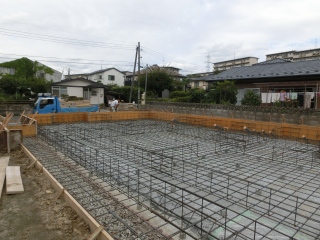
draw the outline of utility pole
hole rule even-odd
[[[68,68],[68,79],[70,79],[70,68]]]
[[[134,80],[136,67],[137,58],[138,48],[136,48],[135,60],[133,74],[131,81],[131,87],[130,92],[129,103],[131,103],[132,97],[132,93],[134,84]]]
[[[148,74],[148,65],[147,63],[146,70],[146,82],[144,84],[144,95],[145,95],[144,97],[146,100],[147,96],[147,88]]]
[[[145,86],[145,102],[146,104],[147,90],[147,86],[148,72],[148,63],[146,66],[146,73]]]
[[[139,79],[140,75],[140,42],[138,42],[138,106],[141,102],[140,97],[140,77]]]

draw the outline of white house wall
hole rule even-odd
[[[91,94],[90,100],[90,104],[100,104],[104,103],[104,94],[103,89],[99,88],[92,88],[92,92],[95,91],[96,91],[97,95],[96,93],[96,96],[94,96]]]
[[[57,71],[53,69],[52,70],[54,71],[53,75],[47,74],[45,74],[45,79],[48,81],[58,82],[61,81],[62,75],[62,73]]]
[[[13,75],[15,74],[15,69],[14,68],[10,68],[0,67],[0,73],[4,74],[8,74]],[[1,75],[0,77],[1,79]]]
[[[45,80],[55,82],[61,81],[62,76],[62,72],[60,72],[56,70],[49,67],[47,68],[50,68],[53,72],[53,74],[51,75],[47,73],[44,73],[44,72],[44,70],[41,70],[36,73],[43,73],[45,74],[44,75]],[[38,66],[43,66],[47,67],[47,66],[43,64],[38,62]]]
[[[67,87],[67,91],[69,96],[83,97],[83,88],[81,87]]]
[[[124,78],[125,74],[114,69],[110,69],[110,70],[100,73],[94,74],[90,76],[89,75],[89,80],[91,80],[96,82],[100,80],[104,85],[112,84],[116,84],[119,86],[124,86]],[[115,76],[115,80],[114,81],[108,80],[108,75],[112,75]],[[99,77],[101,76],[102,78]]]

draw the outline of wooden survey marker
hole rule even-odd
[[[2,191],[4,183],[6,171],[6,168],[8,164],[9,160],[10,157],[8,156],[4,157],[0,157],[0,199],[1,197]]]
[[[24,190],[21,177],[20,166],[7,166],[6,169],[6,193],[9,194],[15,194],[19,193],[24,192]]]

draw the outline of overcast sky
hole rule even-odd
[[[141,46],[141,66],[156,64],[181,68],[181,73],[186,74],[207,71],[207,62],[216,62],[249,56],[258,57],[260,62],[265,60],[267,54],[287,51],[320,48],[320,0],[184,0],[92,0],[88,1],[74,0],[0,0],[0,63],[25,56],[38,61],[66,74],[69,67],[72,74],[94,71],[102,68],[115,67],[121,70],[133,71],[136,45],[140,42]],[[209,70],[212,71],[212,63]]]

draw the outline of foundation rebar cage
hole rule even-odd
[[[173,121],[168,122],[147,119],[104,122],[64,124],[39,127],[38,138],[26,138],[25,145],[64,186],[87,211],[100,222],[115,239],[196,239],[320,239],[320,191],[319,186],[320,174],[319,145],[288,139],[281,139],[275,136],[254,132],[249,129],[231,133],[220,127],[210,128]],[[95,182],[96,178],[106,185],[103,188]]]

